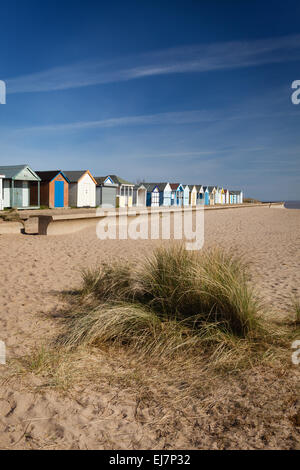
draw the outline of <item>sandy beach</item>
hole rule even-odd
[[[258,389],[257,378],[262,370],[247,371],[247,386],[237,378],[229,377],[226,385],[215,391],[215,404],[207,408],[205,392],[186,406],[184,414],[180,405],[176,406],[175,398],[178,393],[171,384],[167,392],[173,400],[169,407],[159,405],[155,398],[155,388],[148,390],[148,397],[139,409],[139,398],[130,388],[108,378],[124,369],[124,363],[115,361],[104,353],[97,359],[103,374],[103,381],[73,387],[69,392],[37,387],[40,379],[33,374],[28,377],[7,376],[7,366],[0,365],[2,379],[0,401],[0,448],[45,449],[57,448],[66,449],[162,449],[183,448],[187,449],[258,448],[300,448],[299,429],[291,419],[299,406],[297,387],[299,372],[295,366],[288,371],[266,375],[264,389]],[[99,241],[93,229],[71,235],[61,236],[0,235],[0,244],[2,259],[0,293],[0,339],[6,343],[8,364],[11,359],[29,354],[56,334],[57,322],[53,313],[61,307],[61,292],[79,287],[81,279],[80,270],[113,258],[139,259],[163,242],[149,240]],[[282,318],[289,313],[292,295],[300,295],[300,211],[265,207],[206,212],[205,217],[205,247],[222,246],[244,256],[249,263],[254,282],[273,315]]]

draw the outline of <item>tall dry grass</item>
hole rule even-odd
[[[173,245],[168,248],[160,248],[154,251],[153,255],[144,259],[137,265],[121,262],[105,264],[96,269],[90,269],[83,272],[83,282],[79,301],[66,314],[63,332],[58,339],[58,344],[71,349],[81,346],[99,346],[109,343],[132,348],[141,354],[170,357],[174,355],[190,352],[194,354],[209,354],[213,358],[228,357],[235,350],[243,351],[244,356],[256,342],[256,338],[265,336],[260,319],[261,306],[253,289],[249,283],[249,277],[247,267],[243,261],[235,255],[216,249],[198,253],[187,251],[180,245]]]

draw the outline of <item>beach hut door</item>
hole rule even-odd
[[[55,181],[55,207],[60,208],[60,207],[64,207],[64,182],[62,181]]]
[[[23,207],[23,185],[22,181],[15,181],[14,184],[14,206],[17,207]]]

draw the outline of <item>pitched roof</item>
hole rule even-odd
[[[164,183],[143,183],[143,184],[146,188],[148,192],[152,192],[155,188],[156,187],[158,187],[159,191],[162,192],[163,192],[168,184],[167,182],[162,182]]]
[[[60,170],[54,170],[52,171],[38,171],[36,172],[37,174],[40,178],[42,182],[49,182],[53,180],[58,174],[62,174],[63,177],[68,181],[69,181],[66,175]]]
[[[179,188],[180,183],[171,183],[170,185],[172,190],[177,190],[178,186]]]
[[[113,182],[109,184],[104,184],[108,177],[109,178],[110,178],[112,182],[112,180],[110,177],[104,176],[100,176],[102,177],[94,177],[95,180],[97,184],[97,186],[103,186],[103,185],[107,186],[116,187],[118,186],[117,183],[115,183]]]
[[[108,175],[105,177],[110,177],[113,182],[114,183],[120,185],[124,184],[125,185],[129,185],[134,186],[134,184],[125,180],[124,179],[119,177],[116,175]]]
[[[97,185],[99,185],[103,184],[107,177],[103,177],[103,176],[101,177],[95,177],[95,179],[97,183]]]
[[[64,171],[64,173],[68,179],[69,179],[70,183],[74,183],[78,182],[79,179],[85,174],[87,170],[82,170],[80,171]]]
[[[23,170],[27,168],[28,168],[34,177],[36,177],[37,180],[39,180],[39,178],[37,174],[31,169],[29,165],[25,164],[21,165],[17,165],[1,166],[0,169],[0,174],[5,175],[5,178],[8,179],[13,179]]]

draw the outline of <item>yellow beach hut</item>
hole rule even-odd
[[[189,204],[193,206],[195,206],[197,203],[197,188],[195,184],[194,186],[190,186],[191,189],[190,192]]]

